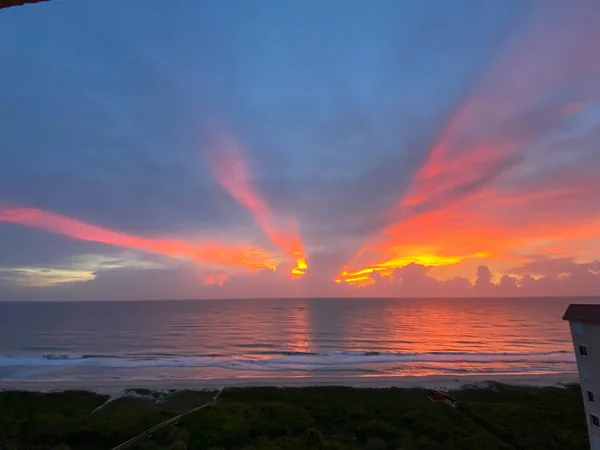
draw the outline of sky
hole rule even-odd
[[[287,297],[600,296],[600,46],[600,4],[595,0],[422,1],[274,0],[86,1],[63,0],[0,10],[0,300],[108,300]]]

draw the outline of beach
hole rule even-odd
[[[71,390],[85,390],[113,396],[128,389],[174,390],[212,390],[230,387],[281,387],[342,386],[360,388],[425,388],[449,391],[463,388],[467,386],[484,386],[491,381],[509,385],[537,387],[556,386],[578,382],[577,373],[565,374],[496,375],[492,376],[481,375],[443,376],[336,377],[254,378],[239,378],[194,380],[190,379],[176,380],[137,380],[125,383],[121,380],[79,381],[58,382],[54,381],[0,381],[0,390],[17,390],[47,392]]]

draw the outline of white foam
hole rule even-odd
[[[238,370],[307,370],[323,368],[348,368],[364,366],[374,367],[387,364],[435,364],[452,366],[463,363],[483,365],[520,364],[525,368],[529,365],[550,367],[559,364],[574,364],[575,358],[572,352],[562,351],[553,352],[507,353],[468,353],[464,352],[430,353],[352,353],[344,352],[317,354],[275,354],[243,358],[214,357],[206,356],[186,356],[155,358],[130,358],[104,355],[100,356],[70,355],[0,355],[0,367],[71,367],[75,366],[131,369],[135,368],[186,367],[192,368],[217,367]]]

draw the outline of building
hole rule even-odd
[[[600,450],[600,305],[584,304],[570,304],[562,319],[569,321],[576,358],[587,421],[591,450]]]

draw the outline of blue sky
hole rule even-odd
[[[226,242],[240,240],[277,253],[255,216],[220,185],[205,158],[219,135],[232,135],[241,148],[252,182],[274,216],[296,218],[305,254],[329,281],[362,248],[392,225],[388,212],[416,185],[418,170],[430,163],[431,149],[458,110],[481,89],[510,93],[501,112],[511,116],[511,137],[534,133],[536,139],[519,152],[525,162],[500,181],[507,185],[526,173],[549,172],[540,162],[564,161],[596,168],[598,148],[584,143],[571,156],[547,156],[571,135],[583,140],[597,125],[597,63],[589,72],[575,71],[543,93],[543,100],[519,101],[517,86],[536,86],[525,61],[506,77],[493,77],[496,65],[533,39],[534,61],[562,68],[574,47],[580,49],[588,27],[594,33],[593,15],[600,13],[594,2],[470,1],[374,2],[346,1],[102,1],[79,2],[64,0],[0,11],[0,65],[3,71],[0,92],[0,205],[34,208],[131,235],[188,238],[199,235]],[[136,277],[156,277],[156,271],[187,277],[187,273],[220,270],[171,258],[58,235],[18,223],[0,223],[1,263],[10,295],[26,298],[64,296],[57,286],[24,286],[13,270],[23,267],[78,270],[86,257],[137,261],[99,270],[90,269],[95,287],[84,281],[68,283],[71,297],[101,297],[100,280],[120,272],[125,279],[135,265]],[[576,102],[584,102],[576,123],[548,119]],[[538,21],[555,30],[542,45],[529,35]],[[582,25],[555,20],[569,15],[590,19]],[[478,123],[468,128],[473,137],[487,131],[487,123]],[[205,289],[190,279],[189,297]],[[595,219],[597,210],[584,204],[585,217]],[[505,254],[485,264],[501,267]],[[505,135],[505,128],[497,128],[490,136]],[[144,289],[125,297],[144,297]],[[497,93],[489,98],[503,102],[505,97]],[[561,107],[544,109],[549,100]],[[570,255],[579,262],[591,256]]]

